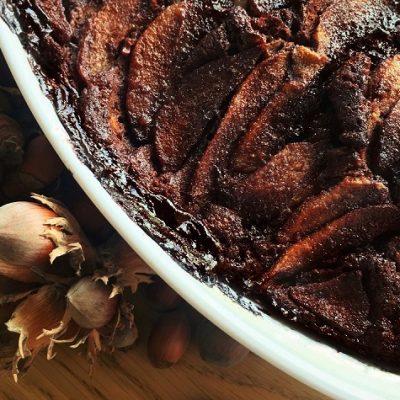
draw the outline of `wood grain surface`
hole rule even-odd
[[[201,360],[194,342],[179,364],[169,369],[157,369],[150,364],[146,352],[146,343],[151,327],[158,315],[153,309],[140,300],[136,304],[136,318],[141,336],[133,348],[126,351],[118,351],[112,354],[102,356],[97,363],[93,376],[89,377],[89,368],[85,356],[80,351],[67,348],[57,348],[57,358],[48,362],[43,355],[38,358],[26,376],[16,385],[9,376],[1,376],[0,393],[0,400],[154,400],[328,400],[327,398],[286,375],[255,355],[251,355],[238,365],[227,369],[208,364]]]
[[[212,366],[202,361],[193,347],[179,364],[169,369],[160,370],[153,367],[147,359],[144,346],[140,344],[133,349],[113,355],[103,356],[92,378],[88,377],[88,371],[86,359],[71,350],[60,351],[56,359],[49,362],[42,355],[26,376],[17,385],[8,377],[1,377],[0,394],[1,400],[95,400],[223,400],[325,400],[326,398],[289,377],[254,355],[250,356],[238,366],[228,369]]]

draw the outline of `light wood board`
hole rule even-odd
[[[51,361],[47,361],[44,355],[38,358],[26,376],[20,379],[19,383],[15,384],[10,376],[0,376],[0,400],[328,400],[327,398],[293,379],[253,354],[237,365],[231,368],[216,367],[201,360],[194,339],[189,350],[180,363],[169,369],[156,369],[147,358],[146,345],[151,328],[160,314],[147,302],[144,287],[135,296],[133,300],[135,305],[135,318],[140,336],[133,348],[104,355],[99,359],[92,378],[89,374],[89,366],[83,349],[74,350],[67,347],[56,347],[57,357]],[[202,318],[187,305],[183,304],[193,321]]]
[[[0,400],[111,400],[266,400],[327,400],[327,398],[299,383],[254,355],[250,356],[240,364],[230,369],[226,369],[209,365],[200,359],[194,346],[179,364],[167,370],[160,370],[153,367],[147,359],[143,342],[126,352],[120,352],[103,357],[96,369],[93,377],[89,378],[87,362],[84,357],[69,349],[61,349],[56,359],[49,362],[42,355],[26,376],[17,385],[8,377],[1,377],[0,392]]]

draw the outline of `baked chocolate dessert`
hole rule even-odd
[[[33,58],[44,89],[49,94],[81,157],[130,216],[193,274],[210,282],[222,282],[254,300],[265,311],[278,314],[372,361],[399,367],[400,349],[400,6],[396,0],[254,0],[235,2],[228,0],[186,0],[171,2],[160,0],[1,0],[2,15],[24,42]]]

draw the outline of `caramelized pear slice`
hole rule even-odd
[[[316,180],[315,178],[320,166],[321,160],[323,154],[319,145],[307,143],[293,143],[286,146],[283,150],[273,157],[266,165],[242,180],[233,190],[233,195],[240,210],[247,218],[264,221],[277,216],[299,204],[313,192]]]
[[[314,35],[317,51],[324,53],[331,57],[346,49],[347,46],[379,30],[387,32],[393,32],[397,30],[396,26],[398,19],[395,11],[390,8],[385,0],[336,0],[330,5],[320,17],[319,24]]]
[[[122,41],[129,36],[134,37],[140,34],[148,23],[154,18],[155,12],[152,7],[159,3],[149,0],[105,0],[104,4],[95,15],[88,21],[83,33],[77,63],[78,72],[85,83],[100,83],[102,79],[102,75],[114,67],[116,58]]]
[[[269,57],[256,66],[243,83],[231,102],[227,111],[215,135],[209,144],[200,161],[194,177],[191,195],[194,202],[198,204],[202,203],[206,200],[213,185],[215,172],[220,169],[225,169],[227,163],[227,159],[235,142],[248,128],[253,119],[257,116],[285,79],[290,51],[290,47],[285,45],[285,48]]]
[[[384,173],[390,173],[400,160],[400,100],[394,107],[384,122],[378,138],[377,157],[377,165],[380,171]]]
[[[362,282],[362,276],[360,271],[355,271],[340,275],[330,280],[318,283],[313,283],[302,286],[296,286],[289,289],[290,297],[297,303],[324,320],[328,324],[350,336],[358,337],[364,334],[370,324],[369,317],[370,307],[368,297],[364,289]]]
[[[40,10],[44,13],[48,20],[50,25],[53,30],[55,38],[60,42],[63,43],[67,42],[72,36],[72,28],[67,20],[65,15],[65,11],[62,0],[35,0],[34,2]]]
[[[286,251],[278,261],[271,269],[267,271],[264,277],[264,284],[268,284],[271,280],[276,281],[291,277],[301,272],[312,268],[320,261],[348,251],[369,243],[378,236],[400,229],[400,211],[396,206],[390,205],[379,205],[355,210],[334,221],[320,230],[291,246]]]
[[[400,159],[400,153],[399,149],[400,139],[400,129],[398,128],[400,119],[400,55],[397,55],[383,62],[373,73],[371,79],[370,89],[373,100],[371,108],[372,110],[372,120],[382,128],[376,133],[377,141],[377,145],[373,150],[372,159],[378,169],[382,173],[388,173]]]
[[[242,221],[239,215],[233,210],[222,206],[216,205],[211,203],[205,211],[205,216],[204,221],[207,227],[221,240],[225,243],[235,245],[235,242],[242,240],[246,237],[246,231],[242,224]]]
[[[167,102],[161,110],[156,124],[155,141],[158,158],[164,171],[176,171],[187,158],[192,148],[201,138],[208,123],[218,115],[224,101],[235,89],[248,74],[254,66],[261,54],[261,50],[256,47],[231,56],[225,57],[210,63],[196,70],[185,77],[171,100]]]
[[[104,75],[105,80],[109,83],[103,87],[94,84],[90,84],[81,92],[81,106],[83,118],[83,124],[88,133],[94,137],[98,137],[103,143],[113,143],[117,147],[119,142],[114,139],[121,139],[126,129],[119,119],[122,115],[120,104],[119,93],[122,83],[122,78],[118,68],[114,68]]]
[[[124,69],[123,62],[117,58],[121,43],[128,38],[133,39],[142,32],[147,25],[161,9],[162,1],[138,0],[122,0],[117,2],[106,0],[98,11],[87,23],[84,30],[78,55],[78,71],[86,86],[82,93],[81,104],[83,119],[83,125],[90,135],[99,135],[103,143],[115,142],[115,146],[119,146],[119,142],[114,140],[116,138],[121,139],[125,132],[120,98],[124,90]]]
[[[264,165],[266,161],[282,147],[289,138],[296,134],[292,128],[302,116],[298,109],[302,107],[302,96],[314,81],[318,74],[326,64],[328,60],[324,55],[320,55],[305,47],[301,46],[294,47],[292,55],[291,75],[292,79],[283,86],[282,88],[263,110],[240,142],[234,154],[231,164],[232,168],[236,171],[249,173]]]
[[[371,112],[370,103],[366,96],[368,88],[369,78],[369,74],[371,67],[371,59],[362,53],[357,53],[343,64],[341,68],[336,72],[331,82],[329,92],[331,101],[338,120],[340,125],[340,139],[344,144],[353,146],[357,148],[365,146],[368,144],[373,128],[370,124]]]
[[[389,192],[384,184],[364,177],[346,177],[343,181],[331,189],[316,196],[307,201],[301,206],[299,211],[287,222],[278,235],[278,240],[283,243],[289,241],[293,241],[305,236],[318,229],[327,223],[355,209],[389,202],[390,197]]]
[[[373,99],[372,108],[371,106],[375,121],[379,121],[381,117],[387,116],[400,99],[400,55],[398,54],[383,62],[371,75],[370,84],[370,88],[369,90]]]
[[[130,122],[136,138],[140,141],[146,141],[150,139],[156,114],[164,102],[167,94],[182,72],[185,63],[190,53],[201,38],[215,27],[215,23],[210,12],[206,10],[204,2],[186,0],[172,5],[168,8],[151,23],[139,39],[131,55],[126,104]]]

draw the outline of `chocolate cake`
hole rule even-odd
[[[166,249],[181,265],[208,283],[226,284],[242,296],[251,298],[263,311],[276,314],[370,361],[399,367],[400,344],[400,6],[397,0],[252,0],[235,2],[228,0],[0,0],[2,16],[26,45],[43,88],[52,100],[80,156],[129,215]]]

